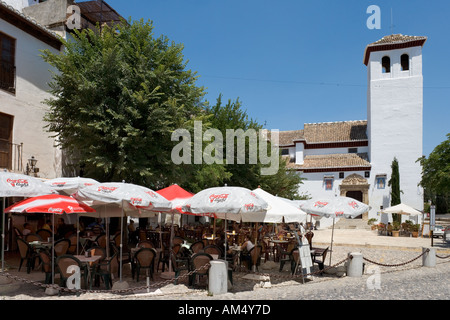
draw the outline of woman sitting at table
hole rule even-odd
[[[249,237],[250,236],[245,236],[244,242],[242,246],[241,247],[241,262],[248,261],[246,262],[250,263],[251,259],[250,253],[249,253],[251,249],[255,246],[251,241]]]

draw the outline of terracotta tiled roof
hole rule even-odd
[[[343,122],[315,123],[304,125],[304,136],[308,144],[309,143],[344,142],[350,141],[354,141],[367,140],[367,136],[366,132],[367,128],[367,121],[347,121]]]
[[[294,145],[294,140],[300,140],[304,138],[304,130],[296,130],[292,131],[280,131],[279,134],[279,145],[282,146]]]
[[[428,37],[420,36],[411,36],[399,34],[393,34],[384,37],[381,39],[373,43],[369,44],[369,46],[385,44],[391,44],[407,42],[421,40],[426,40],[427,38]]]
[[[367,46],[364,53],[364,58],[363,63],[368,66],[369,57],[371,52],[378,51],[390,50],[404,48],[419,46],[423,46],[427,39],[427,37],[423,36],[411,36],[399,34],[393,34],[386,36],[379,40],[368,45]]]
[[[305,156],[303,165],[296,164],[289,161],[289,157],[287,156],[284,157],[287,163],[287,168],[292,169],[298,170],[311,169],[322,169],[358,167],[372,167],[368,159],[368,153],[361,153],[357,154],[353,153],[349,153],[347,154],[337,154],[317,155],[313,155]]]
[[[345,142],[367,140],[367,120],[360,120],[356,121],[333,122],[323,123],[310,123],[304,125],[304,130],[286,131],[279,131],[279,145],[284,146],[293,145],[295,140],[304,140],[308,143],[322,143]]]
[[[352,153],[348,153],[346,154],[337,154],[317,155],[313,155],[305,156],[304,160],[304,164],[302,165],[302,169],[323,168],[333,168],[356,167],[370,167],[371,165],[368,159],[368,153],[358,153],[360,154]]]

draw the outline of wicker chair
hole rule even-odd
[[[141,241],[135,246],[138,248],[155,248],[154,243],[149,240],[143,240],[145,241]]]
[[[176,253],[175,254],[172,250],[171,255],[172,268],[175,274],[175,279],[174,283],[175,285],[177,284],[177,280],[181,272],[181,271],[190,269],[189,268],[189,262],[186,260],[182,259],[178,259]]]
[[[96,245],[102,247],[102,248],[106,248],[107,243],[106,234],[101,234],[99,235],[98,235],[95,241]]]
[[[68,239],[70,241],[70,245],[67,252],[70,254],[76,254],[77,252],[77,234],[73,233],[75,234],[71,234]],[[80,245],[79,247],[81,247]]]
[[[27,272],[29,274],[34,267],[35,261],[37,257],[35,250],[29,245],[29,243],[21,238],[17,238],[17,244],[19,249],[20,257],[21,258],[18,271],[20,271],[21,268],[24,261],[26,262]]]
[[[43,241],[47,241],[49,239],[47,238],[51,238],[53,234],[52,233],[52,232],[46,229],[40,229],[35,233],[40,236]]]
[[[185,240],[181,237],[177,236],[175,236],[172,242],[173,245],[177,244],[181,244],[180,245],[184,243]]]
[[[105,260],[107,256],[106,249],[99,246],[95,246],[85,250],[92,256],[98,256],[102,257],[97,261],[100,263]]]
[[[38,235],[39,234],[31,233],[27,235],[26,234],[25,238],[27,242],[29,242],[38,241],[43,242],[43,238],[42,238]],[[47,240],[47,238],[44,239]]]
[[[56,241],[54,245],[54,249],[55,257],[59,257],[59,256],[67,254],[67,252],[71,244],[69,239],[61,239],[57,241]]]
[[[51,257],[49,252],[45,250],[41,250],[38,254],[42,266],[42,270],[45,274],[45,279],[44,283],[47,284],[51,283],[52,273],[52,262]]]
[[[205,276],[209,276],[210,261],[214,259],[212,257],[209,253],[200,252],[193,255],[190,260],[189,267],[189,271],[193,273],[189,276],[189,286],[193,287],[195,285],[197,277],[199,278]]]
[[[112,286],[112,281],[114,277],[114,273],[117,273],[119,269],[119,263],[117,253],[116,251],[110,258],[107,258],[100,262],[96,264],[91,272],[91,277],[90,286],[91,290],[93,282],[98,288],[100,285],[100,278],[102,278],[106,288],[108,291]]]
[[[223,253],[219,246],[213,245],[209,245],[205,247],[204,247],[203,251],[211,255],[218,255],[219,258],[222,257]]]
[[[140,248],[135,254],[134,258],[134,262],[135,266],[132,269],[132,276],[134,280],[134,275],[136,272],[136,280],[138,283],[141,269],[146,269],[147,275],[148,277],[148,274],[153,281],[153,279],[154,263],[156,255],[156,250],[155,250],[151,248]]]
[[[195,254],[198,253],[203,250],[205,246],[203,242],[201,241],[197,241],[195,242],[190,246],[190,250]]]
[[[56,263],[60,276],[60,286],[65,287],[68,278],[74,274],[68,272],[68,268],[73,265],[80,267],[81,276],[84,281],[85,288],[87,288],[88,276],[87,278],[88,270],[88,266],[72,255],[62,255],[57,258]]]

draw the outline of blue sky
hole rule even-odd
[[[450,57],[450,0],[419,1],[409,0],[374,1],[358,0],[199,0],[105,0],[124,18],[153,20],[155,36],[163,34],[173,41],[184,44],[184,53],[189,69],[196,71],[200,77],[197,84],[206,88],[206,99],[212,104],[221,93],[224,100],[239,98],[248,115],[269,129],[290,130],[303,129],[303,123],[326,122],[367,119],[367,70],[363,62],[364,49],[367,45],[391,33],[429,37],[423,49],[424,94],[424,136],[423,153],[427,156],[440,143],[446,139],[446,134],[450,132]],[[378,5],[381,10],[381,29],[368,29],[366,23],[371,14],[366,13],[369,5]]]

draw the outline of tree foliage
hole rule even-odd
[[[197,77],[195,73],[187,69],[182,52],[184,46],[170,42],[165,36],[153,37],[153,24],[142,20],[129,23],[123,22],[113,27],[104,26],[93,30],[85,29],[81,32],[75,31],[74,40],[64,41],[65,51],[60,54],[54,54],[49,51],[43,51],[43,58],[57,70],[50,85],[53,98],[47,100],[50,110],[45,117],[48,122],[48,131],[54,133],[60,146],[85,167],[86,174],[104,181],[125,181],[155,186],[165,180],[172,180],[172,173],[177,174],[170,157],[172,144],[170,140],[171,132],[184,125],[186,121],[199,115],[203,107],[201,102],[204,95],[204,89],[195,85]]]
[[[420,185],[425,189],[425,198],[432,201],[432,203],[436,205],[436,213],[445,213],[449,210],[450,190],[450,133],[447,135],[447,139],[434,148],[427,159],[425,156],[418,159],[422,167],[422,179]]]
[[[391,199],[391,206],[393,206],[397,205],[401,203],[400,177],[399,170],[399,165],[398,161],[394,156],[394,160],[392,162],[391,167],[392,171],[390,180],[389,180],[388,184],[391,188],[391,193],[390,191]],[[393,220],[399,222],[400,217],[399,214],[393,214]]]

